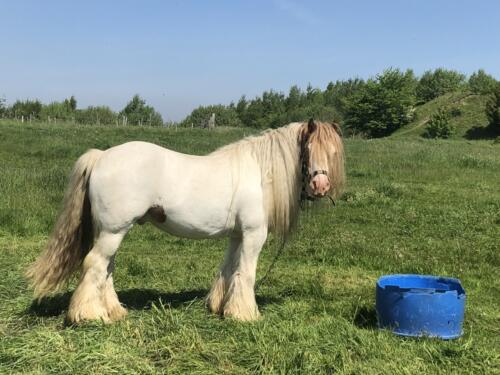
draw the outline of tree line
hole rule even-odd
[[[416,77],[412,70],[403,71],[391,68],[367,80],[356,78],[330,82],[324,91],[309,85],[305,90],[293,85],[287,94],[273,90],[265,91],[262,95],[250,100],[243,95],[238,102],[225,105],[199,106],[180,124],[184,126],[195,126],[201,123],[213,113],[215,113],[218,126],[244,126],[260,128],[278,127],[291,122],[300,121],[312,117],[319,120],[340,122],[343,126],[344,132],[349,135],[354,134],[370,137],[379,137],[388,135],[413,120],[415,107],[447,93],[460,91],[483,95],[490,95],[499,90],[499,84],[496,79],[482,70],[475,72],[468,78],[462,73],[442,68],[426,71],[421,77]]]
[[[160,126],[164,124],[162,117],[153,107],[146,105],[146,102],[139,95],[135,95],[119,113],[106,106],[90,106],[84,109],[77,109],[77,101],[74,96],[59,102],[54,102],[47,104],[43,104],[38,100],[17,100],[10,106],[5,106],[5,100],[0,99],[0,117],[29,121],[35,120],[50,122],[55,122],[59,121],[79,124],[116,125],[139,125]]]
[[[293,85],[287,94],[273,90],[265,91],[261,95],[249,100],[244,95],[236,103],[201,106],[195,109],[177,125],[188,127],[205,126],[209,118],[214,114],[217,126],[237,126],[259,128],[275,128],[291,122],[312,118],[341,123],[346,134],[370,137],[379,137],[386,136],[412,121],[416,107],[447,93],[460,91],[491,96],[486,113],[492,125],[500,131],[499,117],[500,83],[493,77],[483,70],[479,70],[468,77],[459,72],[442,68],[426,71],[419,78],[410,70],[403,70],[390,68],[370,79],[353,78],[329,83],[323,91],[310,85],[305,90]],[[10,106],[5,106],[5,101],[0,100],[0,117],[34,119],[45,121],[60,120],[71,121],[75,123],[109,125],[118,124],[159,126],[164,124],[161,115],[136,94],[121,112],[115,112],[105,106],[89,107],[85,109],[77,109],[76,99],[72,97],[61,102],[55,102],[45,105],[37,100],[17,101]],[[434,122],[441,127],[445,122],[445,116]]]

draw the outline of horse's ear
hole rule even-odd
[[[313,133],[317,128],[317,124],[314,122],[313,118],[310,118],[309,122],[308,123],[308,129],[307,129],[309,134]]]
[[[331,124],[337,133],[337,134],[341,136],[343,135],[342,132],[341,128],[340,128],[339,124],[338,124],[334,122],[331,123]]]

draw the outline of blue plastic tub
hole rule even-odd
[[[458,279],[419,275],[387,275],[378,279],[376,287],[376,307],[379,327],[389,329],[397,335],[418,337],[423,336],[436,337],[444,339],[452,339],[461,337],[464,315],[466,295]]]

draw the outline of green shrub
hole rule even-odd
[[[9,109],[10,117],[18,118],[22,116],[26,118],[30,118],[31,117],[36,119],[40,117],[40,114],[42,110],[42,103],[38,100],[28,100],[23,101],[17,100]]]
[[[497,81],[496,82],[495,78],[488,74],[482,69],[472,74],[469,79],[468,83],[471,91],[476,94],[490,94],[494,92]]]
[[[62,120],[72,120],[74,117],[74,112],[70,106],[65,102],[52,102],[47,105],[43,105],[40,114],[40,118],[45,121],[49,121],[53,119]]]
[[[233,106],[215,105],[208,106],[200,106],[192,111],[180,124],[181,126],[190,127],[206,127],[211,116],[215,113],[215,126],[242,126],[241,120],[239,119],[237,111]]]
[[[76,122],[80,124],[101,125],[113,125],[117,124],[118,120],[118,115],[107,106],[89,106],[87,109],[76,110],[75,114],[75,118]]]
[[[371,137],[380,137],[389,135],[399,128],[407,124],[413,119],[415,99],[415,89],[416,81],[413,72],[410,70],[403,72],[397,69],[390,69],[385,71],[374,79],[369,80],[351,96],[345,103],[345,124],[349,133],[361,133]]]
[[[449,111],[450,116],[453,117],[458,117],[462,115],[462,109],[458,107],[452,107]]]
[[[430,138],[449,138],[454,132],[454,127],[450,123],[450,117],[449,112],[442,108],[435,112],[431,117],[426,127],[426,131],[424,134],[425,137]]]
[[[6,101],[5,98],[0,97],[0,116],[4,116],[2,115],[4,114],[6,110],[5,101]]]
[[[486,108],[487,116],[489,121],[489,125],[495,132],[500,133],[500,83],[497,83],[494,91],[487,105],[487,110]]]
[[[126,123],[130,125],[136,125],[163,126],[163,120],[161,114],[155,111],[153,107],[146,105],[146,102],[138,95],[134,95],[132,99],[129,101],[125,107],[120,113],[121,116],[126,118]]]

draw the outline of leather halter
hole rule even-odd
[[[326,170],[315,170],[312,174],[311,178],[312,177],[316,177],[314,176],[321,174],[328,176],[328,174]]]
[[[301,190],[299,202],[300,202],[302,206],[305,200],[313,201],[317,199],[317,198],[308,194],[307,190],[307,186],[311,178],[313,178],[317,175],[322,174],[328,176],[328,172],[325,170],[316,170],[311,173],[309,171],[309,151],[308,147],[309,135],[306,135],[301,141],[300,159],[301,165]]]

